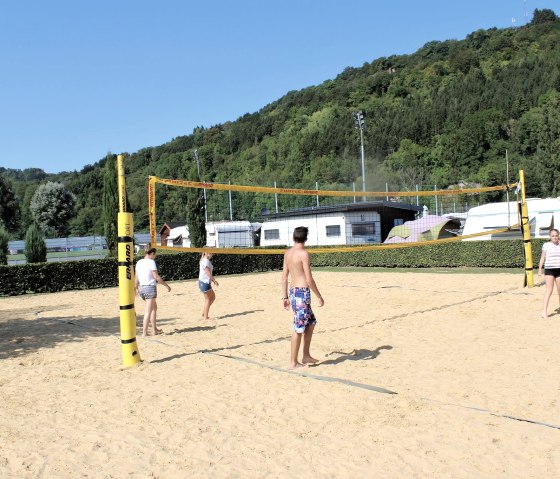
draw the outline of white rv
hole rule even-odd
[[[463,236],[491,230],[510,227],[512,229],[504,233],[494,234],[465,239],[464,241],[475,240],[508,239],[518,239],[523,236],[519,227],[512,227],[520,222],[517,202],[502,202],[500,203],[491,203],[472,208],[468,211],[463,230]],[[548,238],[549,229],[560,226],[560,198],[539,199],[535,198],[526,199],[528,211],[531,238]]]
[[[253,247],[259,245],[259,236],[261,228],[261,223],[252,223],[248,221],[221,221],[217,222],[206,222],[206,245],[212,247],[220,248],[237,247]]]

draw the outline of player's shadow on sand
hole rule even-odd
[[[320,365],[338,364],[345,361],[354,361],[369,360],[377,358],[382,350],[390,350],[394,348],[389,345],[385,345],[377,348],[373,350],[361,349],[356,349],[349,353],[338,351],[334,351],[328,355],[338,354],[342,355],[335,359],[330,359],[325,361],[321,361]]]
[[[163,358],[152,360],[148,362],[151,364],[161,363],[177,359],[179,359],[183,357],[195,354],[198,354],[198,352],[193,352],[195,353],[183,353],[177,354]]]
[[[165,334],[168,335],[179,334],[196,332],[209,331],[213,330],[221,326],[219,325],[214,325],[210,326],[198,326],[179,329],[174,330]]]
[[[224,319],[234,317],[247,315],[252,314],[258,312],[262,312],[265,310],[261,309],[256,310],[244,311],[243,312],[227,314],[222,316],[217,317],[214,319]]]

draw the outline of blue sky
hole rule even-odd
[[[383,56],[412,53],[430,40],[463,39],[467,34],[480,28],[519,26],[525,24],[525,10],[530,21],[534,9],[550,8],[560,15],[559,0],[382,1],[368,0],[224,0],[207,1],[175,0],[150,1],[136,0],[0,0],[0,166],[19,169],[41,168],[50,173],[77,170],[102,158],[108,153],[134,152],[144,147],[161,145],[175,137],[191,133],[196,126],[209,126],[233,120],[246,113],[256,111],[292,90],[298,90],[337,77],[347,66],[357,67]]]

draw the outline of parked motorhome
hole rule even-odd
[[[206,230],[207,246],[219,248],[238,247],[250,247],[259,246],[260,238],[261,223],[252,223],[248,221],[221,221],[219,222],[206,222]]]
[[[292,244],[293,230],[299,226],[309,227],[309,233],[307,245],[312,246],[373,244],[382,243],[389,233],[393,226],[399,225],[414,218],[422,208],[414,205],[392,202],[379,201],[347,204],[334,206],[323,206],[297,209],[279,213],[267,213],[261,228],[261,246],[288,246]]]
[[[518,206],[517,202],[502,202],[500,203],[491,203],[472,208],[468,211],[463,231],[463,236],[497,229],[510,227],[512,229],[504,233],[485,235],[473,238],[467,238],[463,240],[517,239],[522,237],[520,227],[513,227],[519,223]],[[532,238],[548,238],[549,229],[560,226],[560,198],[539,199],[535,198],[526,199],[529,218],[529,224]]]

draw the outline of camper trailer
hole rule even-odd
[[[261,223],[252,223],[248,221],[223,221],[219,222],[206,222],[206,230],[207,246],[219,248],[244,247],[251,247],[258,246],[260,237]]]
[[[500,203],[491,203],[472,208],[468,211],[463,230],[463,236],[503,228],[511,227],[511,230],[503,233],[487,235],[464,239],[464,241],[475,240],[508,239],[521,239],[521,232],[519,226],[513,227],[519,223],[518,204],[515,202],[502,202]],[[549,229],[560,226],[560,198],[539,199],[535,198],[526,199],[528,211],[531,238],[548,238]]]

